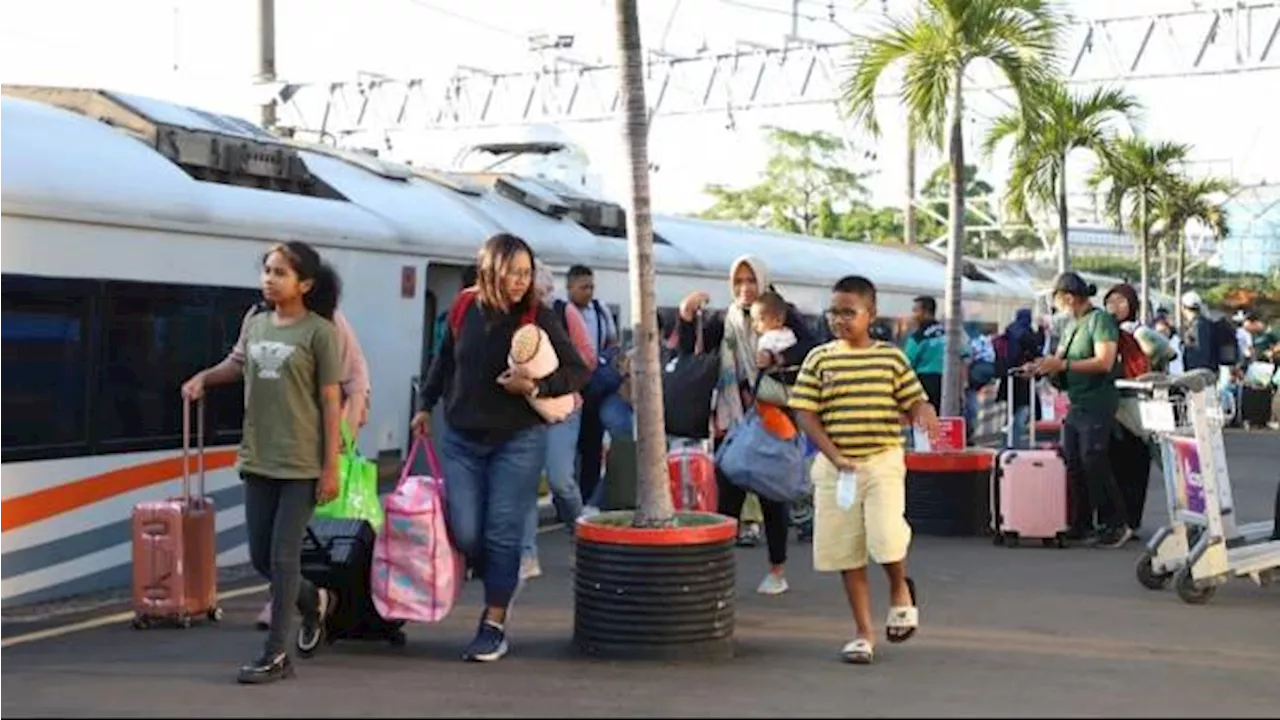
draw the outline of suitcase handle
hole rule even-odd
[[[1017,368],[1008,370],[1007,395],[1006,403],[1007,409],[1007,429],[1006,433],[1007,445],[1012,447],[1014,443],[1014,419],[1015,413],[1014,400],[1015,386],[1020,376]],[[1029,449],[1035,447],[1037,413],[1035,412],[1037,404],[1036,391],[1036,377],[1030,374],[1027,378],[1029,389],[1029,403],[1032,410],[1028,420]]]
[[[191,426],[192,404],[190,400],[184,397],[183,402],[183,451],[182,456],[183,478],[183,498],[189,506],[193,506],[193,497],[191,491],[191,475],[190,466],[191,444]],[[197,450],[197,470],[198,492],[195,496],[201,504],[206,496],[205,484],[204,397],[195,402]]]

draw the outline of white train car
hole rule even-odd
[[[344,278],[343,304],[368,359],[373,383],[372,413],[360,444],[369,456],[397,458],[406,443],[413,384],[429,358],[434,322],[484,238],[501,230],[521,235],[561,275],[574,263],[595,269],[598,295],[622,316],[629,312],[626,243],[613,225],[578,222],[538,182],[424,172],[362,156],[294,146],[233,118],[124,94],[9,86],[1,100],[2,136],[3,442],[2,446],[3,602],[21,604],[128,585],[130,552],[129,511],[136,502],[181,491],[179,383],[228,352],[247,306],[257,300],[260,256],[274,242],[300,238],[317,246]],[[720,306],[728,301],[727,264],[743,251],[757,253],[770,265],[778,287],[810,315],[820,313],[830,281],[845,273],[862,273],[882,284],[881,311],[905,315],[915,294],[942,295],[943,266],[894,249],[810,239],[680,218],[656,218],[659,304],[670,311],[690,290],[708,290]],[[213,390],[206,410],[208,489],[217,506],[219,564],[236,564],[247,559],[241,494],[234,467],[242,398],[239,387]],[[1030,299],[989,282],[966,283],[966,312],[980,323],[995,324]]]

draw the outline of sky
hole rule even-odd
[[[112,88],[255,119],[255,0],[42,0],[4,3],[0,35],[0,82]],[[461,64],[505,71],[530,68],[529,33],[574,34],[573,56],[588,61],[614,59],[613,0],[277,0],[277,77],[290,82],[347,80],[362,70],[397,77],[440,77]],[[801,130],[824,130],[851,135],[860,150],[853,158],[875,174],[870,184],[876,202],[897,204],[904,184],[901,112],[892,102],[880,108],[884,134],[876,139],[846,125],[832,107],[815,106],[737,113],[732,130],[723,111],[696,116],[657,117],[650,134],[655,208],[667,212],[694,212],[708,205],[701,190],[708,182],[740,186],[752,183],[767,158],[762,127],[771,124]],[[1280,68],[1266,73],[1130,82],[1126,86],[1146,107],[1139,129],[1151,137],[1193,143],[1193,172],[1222,174],[1248,184],[1280,181],[1280,134],[1265,126],[1275,113],[1261,104],[1280,84]],[[790,29],[790,0],[639,0],[644,44],[676,54],[693,53],[701,46],[727,50],[742,40],[777,46]],[[881,0],[800,0],[800,35],[822,41],[839,41],[881,19]],[[609,195],[618,197],[625,187],[620,127],[612,122],[561,126],[587,152]],[[1002,188],[1008,160],[1001,155],[986,161],[975,150],[987,123],[1005,107],[996,96],[970,95],[969,153],[985,179]],[[466,143],[495,137],[492,132],[449,131],[421,134],[397,149],[429,164],[447,164]],[[1075,15],[1095,18],[1189,9],[1191,0],[1065,0],[1061,5]],[[1174,68],[1172,39],[1157,34],[1148,61]],[[1133,44],[1141,26],[1115,27],[1117,41]],[[1069,176],[1084,177],[1091,160],[1079,155],[1069,165]],[[927,152],[917,162],[923,176],[940,162],[937,153]],[[885,0],[890,13],[907,11],[909,0]],[[1261,203],[1280,197],[1272,192],[1254,199]],[[828,18],[828,5],[836,8],[835,23]]]

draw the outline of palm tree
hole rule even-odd
[[[961,355],[965,340],[961,302],[961,254],[964,238],[964,150],[962,132],[964,112],[963,90],[966,71],[973,62],[987,59],[1001,71],[1023,104],[1034,89],[1054,77],[1062,21],[1047,0],[922,0],[913,19],[893,18],[879,34],[855,38],[853,50],[854,69],[844,88],[844,99],[854,120],[862,123],[874,134],[880,134],[876,114],[876,84],[889,67],[902,64],[905,70],[900,93],[908,111],[908,126],[917,137],[941,148],[946,134],[951,183],[950,202],[950,236],[947,261],[948,282],[945,299],[947,331],[942,406],[943,416],[960,415]]]
[[[670,525],[674,515],[668,480],[660,366],[651,206],[647,144],[648,113],[644,90],[643,59],[636,0],[616,0],[617,37],[623,106],[625,110],[625,134],[630,166],[630,206],[627,213],[631,311],[636,355],[632,365],[633,374],[639,484],[636,511],[633,523],[636,527],[658,527]]]
[[[1072,150],[1087,149],[1099,157],[1107,155],[1113,135],[1108,128],[1109,121],[1116,119],[1134,120],[1140,105],[1134,97],[1120,90],[1100,88],[1085,96],[1071,94],[1063,83],[1055,82],[1037,90],[1034,101],[1024,111],[1007,113],[996,120],[984,144],[984,153],[989,157],[1003,141],[1012,140],[1012,167],[1006,199],[1009,211],[1018,218],[1028,216],[1029,207],[1054,208],[1057,215],[1059,244],[1058,271],[1062,274],[1070,269],[1068,238],[1067,161]]]
[[[1149,266],[1151,217],[1161,188],[1171,186],[1178,176],[1177,166],[1184,162],[1191,150],[1187,144],[1163,142],[1154,145],[1141,138],[1124,138],[1117,140],[1088,179],[1089,186],[1095,190],[1106,187],[1104,211],[1117,228],[1122,230],[1127,227],[1135,233],[1140,249],[1140,321],[1145,322],[1150,319]]]
[[[1177,242],[1174,297],[1181,297],[1186,258],[1186,227],[1192,221],[1200,222],[1219,242],[1229,235],[1227,210],[1213,198],[1229,192],[1234,188],[1231,183],[1218,177],[1193,180],[1180,176],[1175,176],[1172,181],[1158,189],[1154,213],[1156,219],[1164,224],[1160,233],[1166,243],[1175,237]],[[1181,314],[1176,322],[1181,329]]]

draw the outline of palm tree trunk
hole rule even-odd
[[[1151,316],[1150,312],[1149,275],[1149,243],[1147,221],[1147,198],[1145,189],[1141,189],[1138,200],[1140,256],[1140,319],[1143,324],[1149,323]]]
[[[906,195],[904,207],[904,244],[909,246],[916,244],[916,214],[914,204],[916,189],[915,179],[916,167],[916,150],[915,131],[908,118],[907,139],[906,174]]]
[[[1180,305],[1183,288],[1183,278],[1185,270],[1186,258],[1186,234],[1185,227],[1178,229],[1177,255],[1176,262],[1176,273],[1174,279],[1175,290],[1174,291],[1174,300],[1175,306]],[[1180,311],[1175,313],[1176,319],[1176,326],[1179,332],[1183,329],[1182,313]]]
[[[629,158],[630,207],[627,214],[630,297],[630,306],[636,355],[632,366],[637,437],[637,465],[639,478],[634,526],[654,527],[670,524],[674,515],[667,473],[665,431],[659,362],[659,336],[658,332],[647,138],[648,114],[643,81],[642,50],[636,0],[616,0],[619,64],[622,69],[621,86],[625,116],[624,126]]]
[[[1169,242],[1167,232],[1166,236],[1160,240],[1160,245],[1159,249],[1160,255],[1160,290],[1162,294],[1167,295],[1171,278],[1169,272]]]
[[[964,198],[965,180],[964,151],[962,135],[963,121],[963,101],[962,90],[963,66],[956,71],[950,110],[949,153],[951,191],[950,198],[950,235],[946,264],[947,284],[945,294],[946,326],[945,358],[941,410],[944,417],[961,417],[962,381],[961,353],[964,343],[962,304],[962,250],[965,233],[965,213]]]
[[[1058,272],[1061,274],[1069,271],[1071,266],[1070,262],[1068,233],[1069,229],[1067,186],[1066,164],[1064,156],[1059,176],[1058,201],[1059,236]]]

